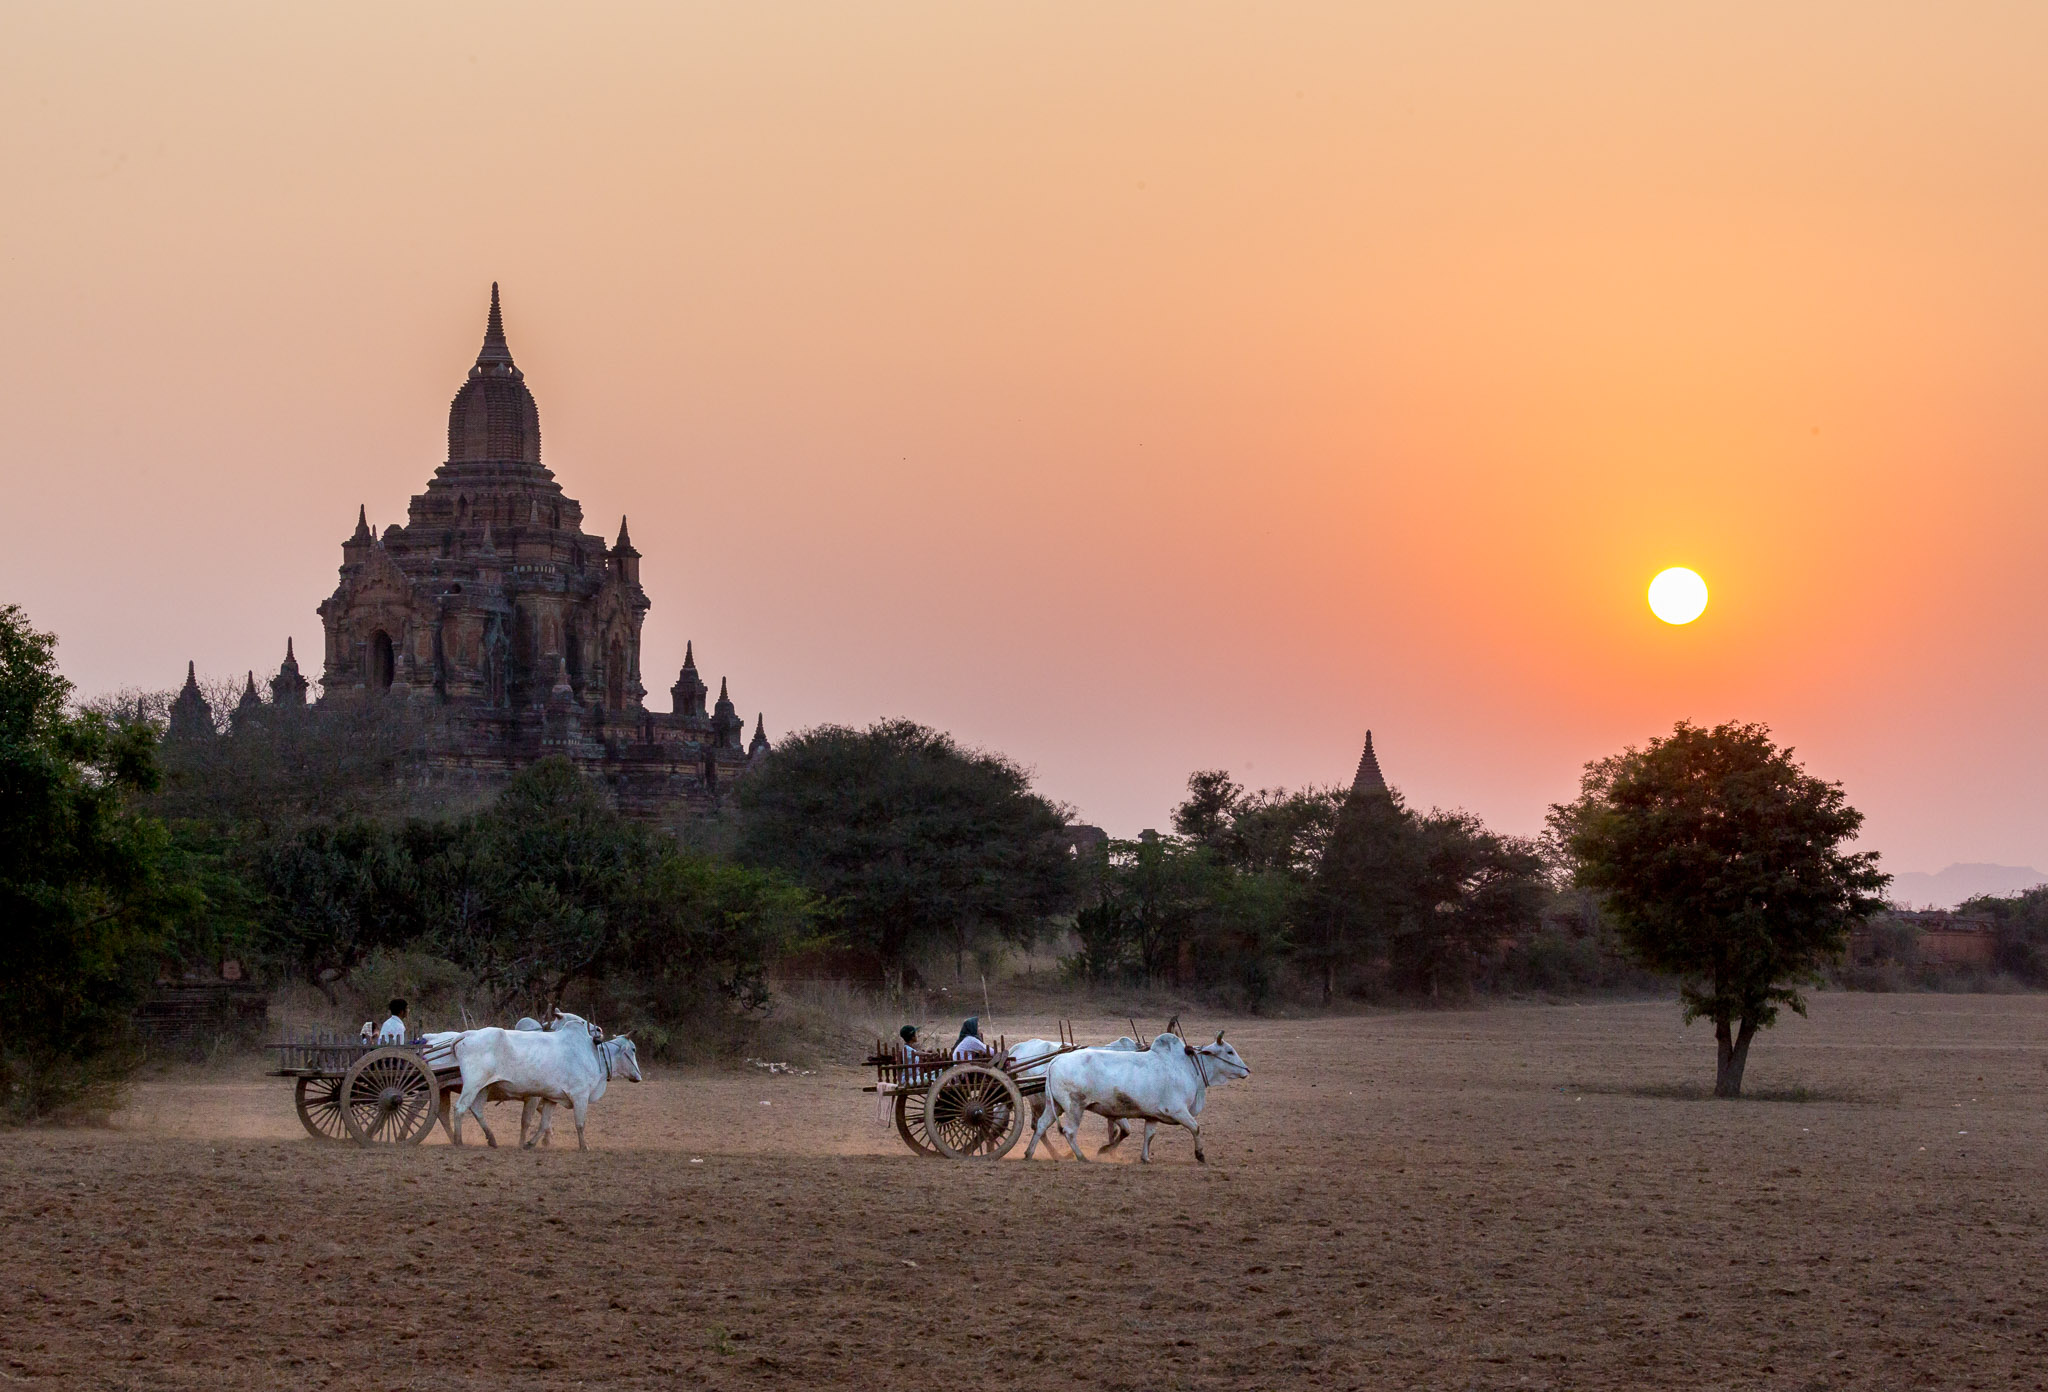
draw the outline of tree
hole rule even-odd
[[[271,850],[263,864],[270,952],[327,992],[376,952],[423,947],[463,968],[503,1009],[517,1002],[532,1012],[565,1000],[574,984],[601,983],[671,1025],[719,995],[749,1010],[765,1005],[768,962],[808,932],[819,910],[814,896],[779,877],[678,848],[668,836],[618,814],[599,785],[562,759],[550,757],[515,775],[486,810],[462,819],[387,824],[354,817],[306,827]]]
[[[1074,870],[1061,811],[1031,791],[1026,771],[996,755],[964,750],[945,734],[900,719],[859,730],[826,725],[795,735],[734,787],[739,820],[738,854],[748,864],[779,870],[827,899],[843,940],[871,955],[892,986],[900,985],[903,968],[917,955],[942,945],[953,948],[959,969],[970,941],[983,933],[1019,940],[1072,901]]]
[[[1600,893],[1627,949],[1644,967],[1679,978],[1685,1020],[1711,1019],[1717,1042],[1716,1097],[1739,1097],[1749,1047],[1758,1029],[1774,1024],[1780,1004],[1805,1014],[1798,986],[1816,980],[1820,966],[1842,954],[1852,928],[1883,906],[1878,896],[1888,883],[1874,852],[1846,852],[1863,821],[1839,787],[1808,775],[1760,724],[1723,724],[1708,731],[1681,721],[1669,736],[1587,766],[1577,802],[1551,808],[1551,828],[1574,862],[1576,883]]]
[[[17,605],[0,606],[0,1106],[16,1120],[43,1115],[119,1082],[133,1056],[126,1047],[132,1010],[155,977],[158,955],[180,924],[199,912],[204,898],[183,876],[162,824],[131,812],[125,801],[155,784],[154,735],[148,725],[67,710],[71,686],[55,669],[55,636],[33,630]]]
[[[1419,858],[1413,818],[1396,792],[1375,790],[1349,792],[1342,802],[1318,864],[1304,911],[1298,953],[1301,962],[1318,981],[1325,1005],[1333,999],[1339,974],[1346,968],[1385,952],[1414,907]]]
[[[335,1001],[334,985],[355,970],[373,951],[405,946],[426,930],[420,897],[420,872],[407,837],[378,822],[352,816],[333,824],[315,824],[265,850],[258,871],[264,894],[263,944],[272,957]]]
[[[1396,985],[1435,996],[1446,981],[1468,988],[1476,965],[1482,958],[1537,927],[1548,892],[1541,858],[1534,844],[1491,831],[1470,813],[1437,811],[1410,823],[1411,846],[1407,857],[1410,880],[1402,897],[1400,917],[1388,943],[1389,971]]]

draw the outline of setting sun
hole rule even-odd
[[[1690,568],[1674,567],[1660,572],[1650,583],[1648,591],[1649,606],[1659,619],[1670,625],[1683,625],[1692,622],[1704,611],[1708,601],[1708,590],[1703,578]]]

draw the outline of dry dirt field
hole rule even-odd
[[[591,1153],[445,1147],[373,1154],[304,1138],[283,1084],[241,1071],[144,1085],[111,1129],[0,1135],[0,1211],[11,1274],[0,1286],[0,1379],[40,1387],[450,1389],[571,1387],[1136,1388],[2038,1388],[2048,1381],[2048,997],[1826,996],[1761,1039],[1749,1069],[1756,1100],[1721,1105],[1689,1095],[1712,1071],[1706,1027],[1682,1030],[1671,1002],[1227,1022],[1254,1075],[1212,1094],[1204,1169],[1183,1133],[1163,1134],[1155,1165],[915,1160],[880,1127],[851,1067],[800,1077],[686,1072],[615,1087],[593,1112]],[[1000,1020],[1013,1039],[1050,1020]],[[1081,1023],[1085,1038],[1122,1032],[1108,1020]]]

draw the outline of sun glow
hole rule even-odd
[[[1704,610],[1708,601],[1708,590],[1703,578],[1690,568],[1674,567],[1663,570],[1654,577],[1648,588],[1648,603],[1655,615],[1667,624],[1684,625],[1694,621]]]

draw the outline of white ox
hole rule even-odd
[[[537,1095],[517,1096],[500,1084],[487,1088],[484,1100],[492,1102],[521,1101],[520,1146],[528,1148],[528,1136],[537,1110],[539,1115],[539,1127],[533,1138],[539,1144],[546,1145],[552,1133],[551,1103]],[[452,1061],[454,1045],[467,1031],[443,1031],[421,1034],[417,1040],[431,1066],[441,1067]],[[451,1093],[443,1092],[440,1097],[439,1122],[452,1141],[457,1140],[451,1115],[453,1098]],[[521,1017],[513,1028],[522,1031],[541,1031],[545,1028],[541,1022],[531,1017]]]
[[[1013,1076],[1019,1080],[1042,1078],[1053,1056],[1066,1052],[1078,1052],[1062,1041],[1032,1037],[1009,1047],[1007,1053]],[[1105,1153],[1121,1143],[1130,1134],[1121,1120],[1108,1119],[1109,1136],[1097,1154]],[[1148,1047],[1132,1037],[1124,1036],[1104,1045],[1087,1047],[1116,1052],[1139,1052]],[[1026,1100],[1032,1109],[1029,1116],[1034,1129],[1042,1111],[1049,1105],[1042,1095],[1034,1095]],[[1049,1156],[1053,1152],[1048,1144]]]
[[[603,1096],[612,1077],[642,1082],[633,1041],[623,1036],[600,1042],[594,1029],[579,1017],[559,1012],[556,1029],[545,1032],[488,1028],[465,1032],[455,1043],[454,1054],[462,1075],[462,1091],[453,1110],[453,1140],[460,1145],[463,1113],[474,1116],[491,1147],[497,1144],[477,1105],[496,1089],[507,1095],[572,1107],[581,1151],[587,1149],[585,1129],[588,1105]]]
[[[1090,1110],[1118,1122],[1141,1119],[1147,1122],[1140,1163],[1149,1162],[1150,1145],[1158,1123],[1173,1123],[1190,1130],[1198,1162],[1207,1163],[1201,1144],[1199,1116],[1205,1107],[1208,1088],[1250,1075],[1248,1067],[1220,1031],[1215,1042],[1198,1048],[1169,1033],[1156,1036],[1148,1048],[1138,1053],[1090,1048],[1052,1058],[1046,1070],[1047,1107],[1040,1116],[1024,1158],[1029,1159],[1055,1119],[1075,1157],[1085,1159],[1077,1144],[1081,1117]]]

